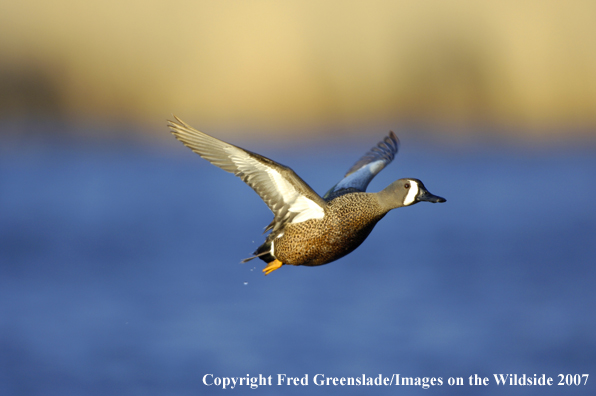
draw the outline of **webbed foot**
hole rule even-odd
[[[263,270],[264,274],[267,275],[272,272],[280,268],[283,264],[282,262],[276,259],[275,260],[269,263],[268,264]]]

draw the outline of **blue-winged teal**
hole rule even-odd
[[[378,193],[365,193],[366,188],[371,180],[388,164],[392,161],[399,148],[399,141],[393,132],[361,158],[347,173],[344,178],[321,197],[291,169],[260,155],[219,140],[196,130],[176,117],[176,121],[169,121],[169,127],[176,138],[196,153],[213,164],[239,177],[256,191],[274,214],[274,218],[264,231],[271,231],[266,240],[245,262],[258,257],[268,264],[263,273],[268,274],[285,264],[312,266],[327,264],[344,256],[356,249],[368,236],[378,221],[392,209],[412,205],[422,201],[437,203],[447,201],[428,192],[420,180],[411,178],[399,179]]]

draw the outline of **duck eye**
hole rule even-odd
[[[403,186],[407,189],[411,188],[410,187],[410,184],[408,183],[407,183]]]

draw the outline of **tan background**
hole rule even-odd
[[[25,117],[34,113],[66,120],[139,123],[151,132],[162,131],[164,118],[173,113],[204,128],[216,126],[270,132],[330,127],[348,131],[372,124],[392,125],[417,124],[461,134],[477,134],[488,125],[497,130],[536,136],[593,136],[596,130],[596,1],[504,1],[364,1],[138,1],[124,0],[80,1],[58,0],[50,1],[0,1],[0,118]]]

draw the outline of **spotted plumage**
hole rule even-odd
[[[393,132],[356,162],[346,175],[321,198],[291,169],[260,155],[219,140],[194,129],[176,117],[176,121],[169,121],[169,126],[174,136],[192,150],[213,164],[239,177],[258,193],[274,214],[274,218],[264,231],[270,231],[264,243],[245,262],[258,257],[269,264],[263,271],[267,274],[279,268],[284,264],[293,265],[318,266],[337,260],[356,249],[368,236],[376,224],[391,209],[411,205],[421,201],[434,202],[446,202],[443,198],[430,194],[420,180],[408,178],[397,180],[378,193],[365,193],[366,189],[371,180],[388,164],[392,161],[399,148],[399,141]]]
[[[312,266],[322,265],[338,259],[350,253],[363,242],[370,233],[375,225],[386,213],[377,201],[373,194],[359,192],[339,196],[327,203],[325,216],[321,220],[314,219],[288,226],[282,237],[272,240],[275,251],[275,258],[285,264]]]

